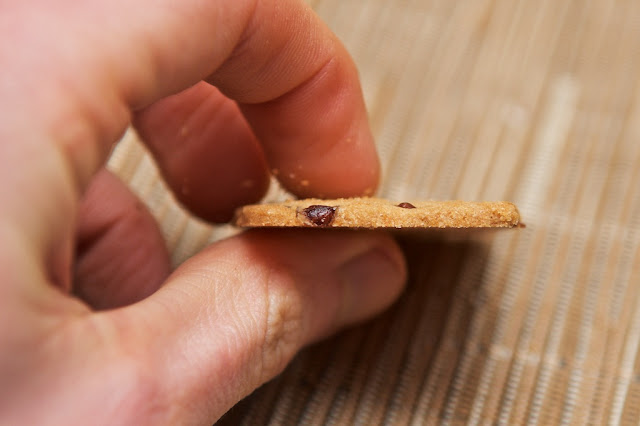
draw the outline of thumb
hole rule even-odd
[[[382,233],[352,232],[278,231],[251,231],[212,246],[180,267],[157,293],[144,301],[125,309],[112,312],[126,329],[126,334],[148,361],[145,365],[153,370],[159,391],[169,410],[166,415],[182,422],[211,423],[247,394],[280,372],[302,346],[383,310],[397,297],[404,285],[406,272],[402,254],[392,238]],[[132,336],[132,329],[140,330],[140,335]]]

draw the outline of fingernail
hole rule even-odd
[[[394,256],[380,249],[374,249],[350,260],[340,267],[339,272],[344,283],[341,316],[344,323],[348,323],[360,321],[384,310],[395,300],[402,290],[406,277],[406,270],[402,257],[398,254]]]

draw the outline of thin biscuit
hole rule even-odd
[[[520,225],[520,217],[517,207],[509,202],[430,201],[394,202],[377,198],[348,198],[330,200],[312,199],[296,200],[279,203],[250,205],[239,208],[236,212],[233,223],[241,227],[290,227],[335,228],[392,229],[417,228],[512,228]]]

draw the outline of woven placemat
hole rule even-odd
[[[509,0],[318,0],[310,3],[343,40],[358,62],[372,124],[383,162],[384,180],[379,195],[393,199],[424,199],[510,200],[517,203],[528,228],[515,231],[432,237],[401,237],[410,264],[410,284],[402,299],[384,315],[303,351],[279,377],[267,384],[233,409],[220,424],[637,424],[640,420],[640,85],[640,3],[636,0],[605,1]],[[109,166],[134,188],[158,218],[176,265],[208,243],[237,231],[227,227],[211,227],[189,217],[175,204],[141,145],[130,133],[115,151]],[[272,200],[284,196],[276,187],[267,197]]]

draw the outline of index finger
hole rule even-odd
[[[121,37],[110,36],[122,32],[121,26],[112,31],[108,28],[88,29],[108,45],[102,52],[123,52],[103,67],[121,73],[118,90],[131,109],[144,105],[205,79],[216,86],[227,96],[237,101],[263,146],[272,170],[286,187],[299,195],[334,197],[373,193],[378,181],[379,163],[370,131],[356,67],[343,45],[310,8],[302,0],[268,0],[208,1],[202,0],[121,2],[99,2],[104,15],[122,16],[129,27]],[[119,9],[128,10],[124,17]]]
[[[258,2],[235,46],[218,69],[206,79],[223,90],[224,95],[209,85],[199,84],[177,95],[162,100],[136,114],[134,125],[156,158],[165,179],[180,201],[194,213],[208,220],[227,221],[239,205],[256,202],[263,196],[268,182],[264,158],[266,152],[273,172],[289,190],[300,196],[345,196],[371,193],[376,184],[378,168],[355,68],[343,46],[306,6],[299,2]],[[239,100],[245,117],[240,117],[241,111],[228,97]],[[262,160],[259,167],[248,159],[256,157]],[[258,147],[253,133],[257,132],[263,147]],[[251,119],[253,134],[247,127],[246,117]],[[258,183],[248,187],[245,182]],[[288,19],[289,13],[297,19]]]
[[[378,183],[379,164],[369,126],[356,68],[350,56],[341,43],[311,10],[299,0],[257,2],[242,37],[226,60],[208,79],[230,97],[237,100],[263,145],[273,172],[288,189],[301,196],[338,197],[373,193]]]
[[[180,0],[44,1],[13,2],[0,17],[0,58],[2,64],[0,135],[4,141],[17,141],[2,144],[0,192],[6,204],[2,215],[45,251],[53,250],[54,242],[69,238],[78,195],[105,160],[113,141],[127,128],[132,112],[205,79],[219,86],[222,91],[239,102],[285,186],[301,195],[345,196],[374,190],[378,177],[378,162],[368,125],[355,67],[342,45],[311,10],[299,0]]]

